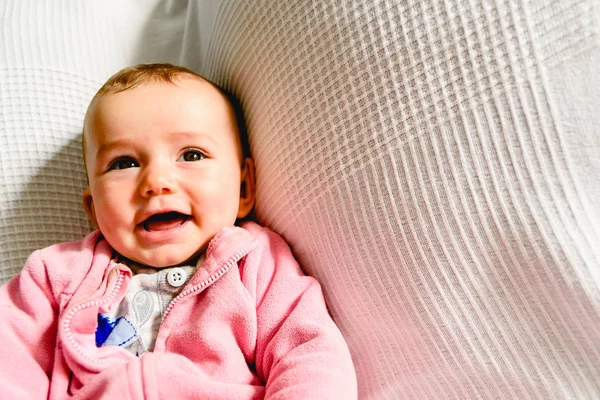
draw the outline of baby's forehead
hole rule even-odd
[[[103,114],[104,109],[112,104],[119,95],[134,91],[145,90],[154,87],[160,87],[162,91],[168,91],[171,89],[175,91],[183,89],[189,92],[194,92],[194,96],[199,97],[210,97],[212,101],[222,102],[231,114],[235,114],[235,110],[229,98],[220,88],[204,78],[190,74],[184,73],[174,77],[170,81],[166,81],[153,78],[136,84],[123,90],[113,91],[109,90],[103,93],[98,93],[91,101],[86,112],[84,120],[84,129],[91,119]]]
[[[203,97],[199,104],[211,107],[216,104],[218,112],[210,114],[209,118],[220,118],[221,115],[234,125],[234,134],[239,147],[241,145],[239,135],[240,135],[236,112],[227,95],[216,86],[203,78],[188,74],[182,74],[170,82],[151,80],[120,91],[103,93],[92,100],[85,117],[82,141],[84,153],[87,147],[86,143],[98,139],[94,129],[99,126],[110,126],[115,127],[119,126],[117,121],[129,121],[129,115],[135,116],[137,112],[135,108],[131,114],[132,106],[136,108],[136,102],[130,100],[141,99],[142,102],[157,95],[172,96],[175,102],[181,101],[184,108],[188,94],[192,93],[191,99],[188,104],[192,109],[196,105],[193,98]],[[138,90],[138,96],[121,96]],[[155,112],[150,114],[159,115],[164,109],[157,110],[153,108]],[[171,89],[175,91],[185,90],[181,94],[175,93],[169,94]],[[164,113],[170,113],[174,112],[172,108]],[[147,112],[147,109],[142,108],[139,112]],[[107,135],[103,127],[103,136]],[[157,86],[160,90],[156,91]]]

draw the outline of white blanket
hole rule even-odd
[[[245,106],[258,178],[257,213],[262,222],[285,236],[307,272],[321,280],[332,315],[348,340],[357,369],[361,399],[522,399],[600,398],[600,130],[600,48],[599,7],[594,0],[539,1],[481,0],[384,2],[377,0],[296,2],[256,0],[177,2],[57,1],[45,3],[27,0],[0,2],[2,33],[0,64],[0,278],[5,280],[19,270],[28,252],[50,243],[79,237],[90,230],[78,201],[85,179],[79,150],[81,122],[87,103],[100,84],[121,66],[143,61],[168,61],[184,64],[237,92]]]

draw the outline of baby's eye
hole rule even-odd
[[[190,149],[192,150],[187,150],[182,154],[178,160],[179,161],[192,162],[199,161],[205,158],[205,154],[200,151],[195,149]]]
[[[109,169],[110,170],[119,170],[137,167],[140,165],[133,158],[129,157],[121,157],[116,159],[110,164]]]

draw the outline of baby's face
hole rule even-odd
[[[223,227],[234,225],[236,217],[243,217],[249,210],[240,210],[240,185],[247,173],[247,168],[242,168],[242,159],[235,119],[224,97],[208,83],[189,77],[180,77],[175,84],[161,83],[147,83],[126,91],[102,97],[89,111],[85,121],[86,161],[90,187],[83,195],[84,206],[91,219],[114,249],[124,256],[136,262],[155,267],[162,267],[180,264],[193,259]]]

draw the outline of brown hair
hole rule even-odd
[[[92,104],[99,98],[108,94],[114,94],[134,88],[140,84],[154,81],[157,82],[174,83],[175,79],[182,75],[191,75],[196,77],[203,81],[205,81],[216,87],[214,84],[198,74],[184,67],[172,65],[167,63],[156,63],[152,64],[140,64],[124,68],[116,73],[108,79],[95,95],[90,104]]]
[[[162,82],[174,84],[176,79],[182,75],[186,75],[194,77],[208,83],[216,89],[226,98],[234,113],[242,149],[243,157],[251,157],[250,153],[243,111],[241,105],[236,97],[230,92],[222,88],[200,75],[187,68],[166,63],[154,63],[150,64],[140,64],[124,68],[113,75],[109,78],[93,97],[88,107],[88,111],[101,97],[108,95],[113,94],[132,89],[144,83],[153,82]],[[85,165],[85,134],[82,134],[82,147]]]

